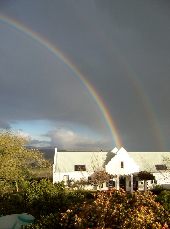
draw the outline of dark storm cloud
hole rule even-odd
[[[102,97],[109,109],[114,121],[117,125],[125,147],[129,150],[170,150],[169,136],[170,110],[170,101],[169,97],[170,81],[169,73],[170,67],[170,43],[170,5],[169,1],[151,0],[138,1],[134,0],[124,1],[101,0],[91,1],[49,1],[42,0],[32,1],[17,0],[3,7],[3,13],[17,19],[35,31],[46,37],[72,60]],[[68,121],[91,126],[102,131],[104,124],[101,120],[101,114],[87,93],[77,81],[69,77],[69,72],[63,73],[66,69],[57,62],[44,50],[31,41],[23,40],[20,35],[11,42],[11,32],[6,30],[6,36],[0,38],[1,45],[0,50],[4,54],[1,58],[1,70],[0,101],[4,108],[1,112],[1,115],[10,119],[46,119]],[[3,42],[7,44],[5,49]],[[161,143],[161,137],[165,140]],[[8,103],[4,104],[6,98]],[[17,36],[14,32],[13,36]],[[11,68],[13,73],[11,76]]]
[[[9,123],[3,120],[0,120],[0,129],[4,129],[9,130],[11,128]]]
[[[1,78],[0,91],[1,95],[0,100],[3,105],[3,109],[1,111],[1,118],[7,118],[13,121],[17,120],[44,119],[55,121],[67,121],[79,124],[80,125],[88,125],[98,130],[102,128],[104,132],[107,131],[104,120],[100,111],[94,100],[85,86],[77,75],[57,57],[49,52],[46,48],[38,44],[28,37],[27,37],[19,31],[15,31],[12,27],[6,28],[2,25],[3,34],[0,38],[1,48],[1,52],[4,53],[0,63],[1,69]]]

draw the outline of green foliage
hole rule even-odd
[[[67,210],[62,216],[61,220],[61,224],[63,228],[71,227],[82,228],[140,228],[162,228],[168,220],[168,215],[160,204],[155,201],[155,197],[150,193],[141,194],[137,192],[133,195],[128,194],[122,190],[118,191],[114,191],[110,192],[101,192],[97,194],[96,199],[92,203],[86,202],[81,206],[75,206],[72,208]]]
[[[25,202],[22,194],[20,193],[5,193],[4,195],[0,195],[0,215],[5,215],[12,214],[21,213],[25,212]]]
[[[23,187],[24,199],[26,203],[26,208],[25,210],[29,213],[33,215],[38,219],[40,216],[44,216],[49,214],[50,213],[57,214],[55,213],[61,212],[65,212],[69,207],[78,203],[82,203],[87,197],[87,191],[78,191],[80,190],[75,191],[71,191],[65,190],[64,184],[62,182],[60,183],[53,184],[50,180],[44,179],[40,180],[42,181],[25,182],[24,186]]]
[[[7,193],[10,193],[12,189],[13,191],[14,187],[13,183],[9,182],[10,181],[2,180],[1,178],[0,183],[0,195]]]
[[[51,181],[46,179],[42,179],[40,182],[36,181],[30,182],[25,182],[24,191],[25,198],[26,202],[26,211],[38,218],[42,215],[46,215],[50,213],[59,212],[64,208],[65,200],[65,193],[64,184],[62,183],[57,184],[53,185]]]
[[[153,194],[159,195],[164,189],[161,185],[157,185],[151,190]]]
[[[100,192],[97,196],[96,200],[91,204],[85,202],[83,206],[76,208],[70,209],[65,213],[61,219],[62,224],[67,227],[66,221],[68,225],[72,224],[77,225],[78,228],[92,227],[93,228],[107,228],[119,226],[121,228],[144,228],[148,226],[153,226],[158,220],[159,224],[155,224],[157,228],[165,223],[164,215],[164,211],[162,207],[155,202],[151,194],[146,193],[146,194],[135,193],[133,196],[129,195],[122,190],[118,191],[110,192]],[[162,222],[159,222],[161,218],[162,216]],[[74,219],[74,222],[69,221]],[[159,210],[156,212],[157,208]],[[70,215],[75,217],[70,217]]]
[[[164,207],[164,208],[170,212],[170,191],[169,190],[165,190],[163,191],[157,196],[156,200],[160,202]]]
[[[110,177],[110,176],[106,171],[102,170],[97,170],[91,175],[89,180],[90,184],[97,186],[100,188],[101,188],[102,184],[109,181]]]
[[[142,180],[146,181],[147,180],[154,180],[155,178],[152,173],[145,171],[140,171],[138,174],[139,179]]]
[[[75,194],[81,199],[80,203],[77,199],[77,205],[73,200],[74,204],[69,204],[69,206],[65,212],[61,212],[50,214],[46,216],[41,217],[34,225],[27,227],[32,229],[65,228],[106,228],[139,229],[150,228],[157,229],[168,228],[168,224],[170,223],[168,213],[161,204],[155,201],[155,197],[152,193],[148,192],[144,193],[137,192],[132,195],[127,193],[122,190],[111,190],[113,191],[101,192],[97,192],[93,194],[93,198],[87,199],[82,202],[84,193]],[[74,192],[71,192],[74,197]]]
[[[61,226],[59,222],[60,222],[60,217],[61,217],[59,213],[57,213],[51,214],[53,213],[50,214],[46,216],[41,216],[41,218],[34,223],[36,224],[29,225],[24,228],[26,229],[57,229],[61,228]]]
[[[89,183],[86,179],[81,179],[76,181],[74,180],[69,180],[69,185],[68,183],[69,189],[76,190],[84,190],[86,185],[90,184]]]
[[[80,205],[87,200],[95,199],[94,198],[93,194],[91,194],[91,192],[84,190],[75,190],[73,191],[67,191],[66,195],[66,199],[65,206],[67,206],[66,211],[69,207],[70,209],[70,206],[74,206],[78,204],[80,204]]]
[[[0,174],[1,181],[5,182],[4,183],[4,187],[3,191],[8,193],[9,189],[9,186],[11,191],[15,190],[19,191],[20,185],[23,181],[25,179],[27,179],[35,176],[35,168],[39,168],[46,167],[50,166],[48,162],[44,159],[42,154],[37,150],[33,149],[29,149],[25,147],[27,141],[28,140],[23,137],[14,133],[5,131],[0,133]]]
[[[94,196],[91,192],[83,190],[79,190],[71,191],[65,190],[64,195],[65,195],[64,202],[62,202],[63,206],[62,209],[58,209],[58,212],[54,207],[56,203],[52,203],[53,208],[54,208],[56,210],[52,212],[48,212],[48,215],[41,215],[35,223],[36,224],[28,226],[25,228],[34,229],[54,229],[63,228],[64,226],[61,221],[61,219],[63,216],[63,212],[65,212],[71,207],[80,205],[78,206],[81,206],[87,199],[89,202],[90,203],[93,199],[94,201]],[[71,227],[72,229],[72,225],[71,223]],[[69,229],[69,226],[68,227]]]

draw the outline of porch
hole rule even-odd
[[[113,176],[113,178],[109,180],[108,184],[105,185],[110,189],[111,188],[116,188],[118,191],[120,188],[124,189],[124,190],[132,193],[134,191],[138,190],[138,179],[136,175],[132,174],[128,175],[117,175]]]

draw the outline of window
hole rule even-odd
[[[88,182],[91,182],[92,178],[91,180],[91,176],[88,176]]]
[[[109,188],[115,187],[115,181],[111,180],[109,180],[108,185]]]
[[[125,162],[121,161],[121,168],[124,168],[124,163]]]
[[[111,187],[115,187],[115,181],[111,180],[110,180],[106,182],[106,187],[113,188]]]
[[[158,170],[167,170],[167,166],[164,164],[157,164],[159,165],[155,165],[157,171]]]
[[[74,171],[86,171],[86,166],[84,165],[74,165]]]

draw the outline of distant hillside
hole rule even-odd
[[[36,149],[35,148],[37,149],[44,154],[44,157],[48,160],[50,160],[53,164],[54,158],[55,148],[53,147],[37,147],[39,148],[29,146],[28,148],[32,148]],[[66,151],[68,150],[64,150],[58,149],[59,153],[61,151]],[[93,152],[93,150],[84,150],[86,151]],[[73,152],[76,150],[69,150],[69,152]],[[108,151],[110,150],[105,150]]]
[[[54,159],[55,148],[49,148],[41,147],[37,149],[44,154],[44,156],[46,159],[51,161],[52,163]]]
[[[54,158],[55,148],[51,147],[40,147],[28,146],[28,148],[31,148],[36,149],[43,153],[45,158],[45,159],[49,160],[53,163]]]

